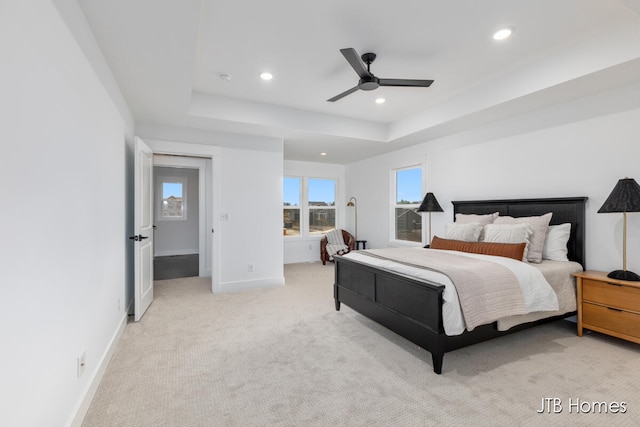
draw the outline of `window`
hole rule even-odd
[[[337,227],[336,196],[337,180],[329,178],[316,178],[285,176],[283,180],[283,208],[284,236],[300,236],[321,235]]]
[[[322,234],[328,231],[336,228],[335,190],[336,185],[336,181],[332,179],[322,179],[308,178],[308,200],[309,222],[309,234]]]
[[[187,220],[187,177],[159,177],[160,199],[159,220]]]
[[[284,233],[286,235],[300,235],[301,233],[300,225],[301,211],[300,205],[301,193],[301,178],[297,177],[284,177],[283,184],[283,211]]]
[[[417,242],[422,242],[422,215],[415,210],[420,206],[422,195],[422,170],[419,166],[405,169],[396,170],[394,174],[395,182],[395,189],[393,209],[394,227],[394,240]]]

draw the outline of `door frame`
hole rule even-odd
[[[211,232],[206,235],[211,237],[210,242],[205,242],[205,246],[211,248],[210,252],[211,256],[211,276],[212,280],[211,287],[213,293],[220,292],[219,244],[219,227],[221,172],[221,148],[217,146],[187,143],[154,139],[144,139],[147,144],[155,154],[198,157],[211,160],[211,168],[205,168],[205,186],[198,191],[205,192],[206,215],[205,230],[211,228]]]
[[[207,202],[206,191],[208,187],[206,180],[207,158],[198,157],[172,156],[158,153],[154,153],[153,162],[153,167],[163,167],[177,169],[194,169],[198,171],[198,239],[199,261],[199,276],[202,277],[208,276],[212,273],[206,269],[206,257],[210,252],[207,247],[206,230],[207,214]],[[157,200],[154,200],[154,214],[157,207]],[[153,184],[157,187],[157,183]]]

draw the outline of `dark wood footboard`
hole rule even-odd
[[[442,295],[444,286],[414,279],[410,277],[365,265],[340,257],[335,257],[335,275],[334,294],[336,310],[340,309],[341,302],[369,318],[431,352],[435,373],[441,373],[443,356],[445,351],[442,317]]]

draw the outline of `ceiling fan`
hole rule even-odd
[[[433,80],[388,79],[384,78],[379,78],[370,72],[370,65],[376,58],[376,53],[365,53],[359,57],[357,52],[352,48],[345,48],[340,51],[361,79],[356,86],[326,101],[330,102],[334,102],[358,90],[362,90],[369,91],[374,90],[381,86],[386,86],[423,87],[429,87],[433,82]]]

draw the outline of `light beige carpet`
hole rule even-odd
[[[156,282],[156,298],[141,322],[128,324],[84,422],[85,426],[394,426],[468,425],[495,426],[637,425],[640,421],[640,346],[594,333],[578,338],[573,323],[561,321],[445,354],[442,376],[433,373],[430,354],[344,306],[336,313],[333,300],[333,265],[313,264],[285,265],[286,286],[213,296],[208,279],[190,278]],[[544,398],[557,398],[563,412],[538,414]],[[590,402],[625,403],[626,413],[603,413],[603,406],[593,407]],[[569,405],[580,402],[580,414]]]

